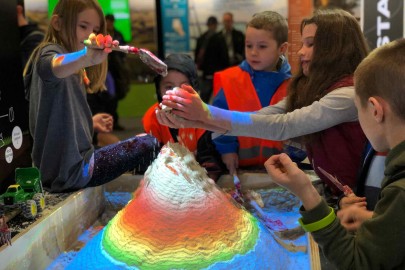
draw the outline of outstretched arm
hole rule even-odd
[[[167,92],[167,95],[163,96],[163,104],[173,109],[173,114],[180,116],[184,119],[168,118],[166,123],[160,122],[166,125],[177,127],[198,127],[214,131],[220,133],[226,132],[234,136],[244,136],[274,140],[284,140],[297,137],[304,135],[321,131],[344,122],[351,122],[357,120],[357,112],[353,102],[354,98],[354,87],[343,87],[335,90],[329,93],[319,100],[305,107],[286,113],[282,107],[285,106],[285,100],[275,105],[266,107],[256,112],[241,112],[224,110],[203,103],[196,92],[190,87],[182,86],[182,89],[177,89]]]
[[[89,41],[91,42],[92,48],[85,47],[81,50],[76,52],[64,54],[59,54],[54,57],[52,61],[52,69],[55,76],[59,78],[65,78],[73,74],[78,72],[78,70],[91,66],[99,64],[106,60],[108,55],[112,50],[111,48],[114,46],[118,46],[118,42],[116,41],[113,42],[111,36],[108,35],[104,37],[102,34],[96,35],[92,33],[89,37]]]

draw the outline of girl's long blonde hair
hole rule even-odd
[[[58,44],[64,47],[69,52],[79,51],[77,46],[78,42],[76,32],[76,27],[78,18],[78,14],[85,10],[90,8],[96,10],[100,18],[100,33],[104,35],[106,34],[106,25],[103,12],[97,1],[91,0],[59,0],[53,11],[52,16],[57,16],[63,20],[61,20],[60,31],[56,31],[50,22],[43,41],[38,46],[33,52],[24,69],[24,75],[26,75],[29,66],[39,58],[39,52],[46,46],[50,44]],[[107,61],[104,61],[103,63],[86,68],[87,77],[89,78],[90,84],[85,86],[88,93],[93,93],[101,90],[105,90],[105,81],[107,73]],[[84,71],[79,71],[83,79],[84,75]],[[67,37],[64,39],[61,37]]]

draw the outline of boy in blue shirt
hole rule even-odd
[[[288,27],[286,19],[276,12],[270,10],[255,14],[247,24],[246,30],[245,49],[246,59],[238,66],[229,68],[214,75],[214,88],[218,91],[213,101],[213,105],[220,108],[239,111],[257,111],[262,108],[276,103],[285,97],[287,82],[291,75],[291,68],[284,55],[288,47]],[[282,151],[282,142],[245,137],[221,136],[213,140],[230,174],[235,174],[238,167],[254,167],[263,168],[264,163],[267,158]]]

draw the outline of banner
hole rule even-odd
[[[188,0],[179,0],[175,1],[167,0],[161,0],[160,5],[160,20],[157,24],[161,24],[161,37],[163,41],[163,55],[164,57],[172,53],[189,53],[190,50],[189,45],[189,27]]]
[[[373,49],[396,39],[404,37],[404,0],[363,0],[362,19],[362,28],[371,48]]]

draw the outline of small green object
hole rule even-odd
[[[3,205],[5,207],[18,207],[22,209],[25,217],[32,219],[36,217],[37,213],[43,210],[45,206],[45,200],[43,194],[40,171],[35,167],[31,167],[27,168],[17,168],[15,171],[16,184],[10,185],[4,194],[0,195],[0,205]]]

